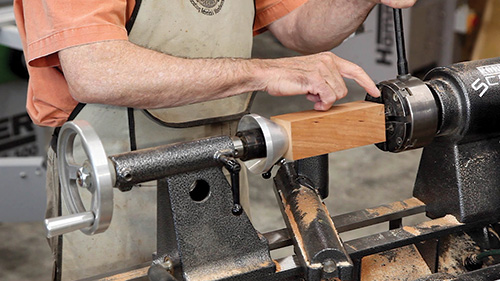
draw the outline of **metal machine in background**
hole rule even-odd
[[[45,186],[45,162],[46,148],[50,139],[51,129],[38,127],[31,120],[26,111],[26,102],[27,82],[21,79],[5,82],[8,78],[2,75],[2,84],[0,90],[0,102],[1,106],[0,121],[0,222],[16,222],[41,221],[44,217],[46,197]],[[0,41],[2,58],[6,60],[2,66],[11,68],[10,72],[18,74],[27,72],[22,55],[22,43],[15,22],[12,0],[0,0]],[[9,74],[6,70],[1,74]],[[14,75],[10,74],[13,80]]]

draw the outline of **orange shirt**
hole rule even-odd
[[[59,67],[58,51],[68,47],[106,40],[127,40],[127,33],[125,25],[131,14],[135,5],[135,0],[88,0],[82,1],[60,0],[14,0],[14,10],[16,21],[22,41],[30,75],[27,102],[27,111],[35,123],[42,126],[60,126],[65,122],[77,103],[71,96],[64,76]],[[282,17],[308,0],[256,0],[256,15],[254,29],[255,34],[264,31],[269,24]]]

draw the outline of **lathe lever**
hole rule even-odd
[[[402,13],[402,9],[394,9],[394,18],[395,34],[397,54],[397,64],[398,76],[397,78],[404,81],[410,78],[409,68],[408,66],[408,62],[406,58],[406,51],[405,46],[404,33]]]
[[[233,198],[233,204],[232,213],[235,215],[241,215],[243,211],[243,208],[240,202],[240,184],[239,180],[240,180],[239,174],[241,170],[241,165],[233,158],[229,157],[225,155],[220,155],[218,158],[224,165],[227,170],[229,171],[231,179],[231,183]]]

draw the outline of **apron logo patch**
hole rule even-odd
[[[225,0],[190,0],[191,4],[201,13],[205,15],[212,16],[220,12],[220,10],[221,10]]]

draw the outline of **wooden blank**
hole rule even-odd
[[[335,105],[328,111],[322,112],[314,110],[292,113],[271,117],[272,120],[283,127],[287,131],[290,143],[289,148],[285,155],[285,159],[295,160],[367,145],[385,141],[385,124],[384,105],[376,103],[364,101],[358,101],[339,105]]]

